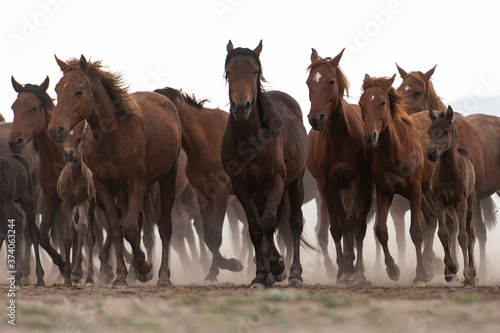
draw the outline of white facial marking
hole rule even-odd
[[[70,136],[72,136],[74,133],[74,131],[72,130],[67,134]]]
[[[375,97],[374,96],[373,94],[371,97],[371,101],[373,101]]]
[[[321,78],[322,77],[320,73],[318,71],[315,76],[315,81],[318,82],[319,82],[319,81]]]
[[[408,86],[405,86],[404,90],[407,91],[411,88],[407,85]]]
[[[67,81],[63,86],[63,88],[66,88],[68,84]]]

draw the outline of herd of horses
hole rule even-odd
[[[154,228],[157,224],[161,243],[161,262],[158,272],[158,287],[171,287],[169,253],[178,236],[193,240],[191,222],[200,236],[199,257],[203,265],[209,261],[204,244],[213,254],[205,281],[216,281],[220,268],[236,272],[243,270],[242,261],[221,255],[223,222],[227,214],[245,222],[244,235],[235,242],[254,244],[248,263],[255,262],[256,270],[251,288],[264,288],[287,279],[289,287],[302,288],[301,246],[310,246],[302,236],[304,221],[301,205],[313,197],[318,199],[318,238],[329,276],[336,273],[328,253],[328,229],[335,243],[338,283],[366,282],[363,263],[363,245],[368,223],[376,206],[375,235],[382,248],[388,277],[397,281],[401,271],[389,252],[387,218],[391,212],[398,235],[399,260],[404,259],[404,213],[411,210],[410,235],[416,252],[415,286],[423,286],[433,278],[433,243],[436,230],[444,249],[445,279],[450,282],[458,270],[456,239],[463,251],[464,287],[472,287],[477,281],[473,247],[477,236],[480,246],[480,270],[485,270],[486,229],[496,224],[492,197],[500,188],[500,118],[482,114],[462,116],[440,102],[430,79],[434,71],[408,73],[397,66],[403,81],[398,89],[393,88],[395,77],[364,77],[359,105],[347,103],[349,84],[339,65],[344,51],[333,57],[321,58],[313,48],[307,83],[311,105],[308,120],[313,129],[307,134],[299,104],[285,92],[263,90],[264,79],[260,59],[262,42],[254,49],[234,47],[230,40],[225,61],[225,76],[229,89],[229,112],[204,107],[204,101],[172,88],[130,94],[120,75],[104,70],[99,61],[90,62],[84,57],[63,61],[55,57],[63,75],[56,86],[57,106],[48,94],[49,77],[40,85],[18,83],[12,76],[12,84],[18,95],[12,106],[14,121],[0,123],[0,210],[0,247],[9,234],[10,220],[25,221],[17,224],[15,245],[17,281],[20,285],[30,272],[31,245],[35,251],[37,286],[44,286],[44,272],[40,261],[39,244],[46,251],[68,285],[81,280],[84,244],[88,261],[85,284],[94,284],[94,245],[98,247],[101,277],[115,288],[126,287],[130,276],[144,283],[153,278]],[[181,214],[189,215],[187,226],[177,221]],[[307,193],[308,182],[318,186],[312,195]],[[114,275],[110,258],[112,248],[116,255]],[[131,255],[124,245],[124,238],[130,243]],[[279,231],[279,245],[274,234]],[[146,252],[141,247],[141,234]]]

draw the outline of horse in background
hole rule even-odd
[[[67,164],[62,171],[57,184],[57,191],[62,203],[63,232],[63,236],[65,248],[66,260],[64,279],[65,284],[71,285],[73,280],[76,284],[82,277],[82,252],[85,238],[87,240],[88,248],[88,261],[87,276],[85,285],[94,285],[93,251],[95,243],[94,225],[95,223],[97,203],[96,202],[96,193],[92,179],[92,174],[83,161],[82,146],[81,142],[84,135],[90,131],[86,121],[82,121],[71,130],[64,144],[64,159]],[[77,211],[78,220],[73,220],[75,216],[75,210]],[[71,249],[73,252],[73,262],[70,257]],[[73,236],[73,229],[76,228],[76,237]]]
[[[473,157],[470,152],[464,148],[458,147],[458,136],[457,129],[453,121],[453,110],[449,105],[447,111],[441,111],[437,118],[433,111],[429,110],[429,116],[432,122],[428,132],[430,140],[429,147],[426,151],[427,158],[436,163],[431,179],[430,186],[436,205],[436,212],[439,224],[438,235],[442,243],[445,255],[444,259],[445,267],[445,278],[449,283],[458,270],[458,266],[450,252],[449,240],[458,226],[458,240],[463,252],[464,266],[465,288],[472,288],[475,283],[476,271],[474,265],[474,245],[475,241],[474,226],[472,222],[476,198],[475,187],[475,177]],[[453,223],[447,223],[447,214]]]
[[[343,98],[344,94],[348,94],[348,82],[339,65],[343,50],[334,58],[321,58],[315,49],[312,49],[311,60],[307,82],[311,107],[308,118],[313,129],[309,134],[309,153],[307,161],[307,167],[317,182],[321,197],[328,210],[331,234],[334,240],[337,253],[337,281],[343,279],[365,281],[363,261],[363,243],[366,232],[367,217],[371,206],[373,191],[373,182],[370,168],[371,160],[371,153],[362,141],[363,124],[360,107],[351,105]],[[357,257],[356,268],[354,264],[354,234],[356,239],[357,249]],[[353,195],[347,195],[349,202],[343,202],[346,195],[343,191],[350,191]],[[327,244],[321,242],[323,253],[327,253]],[[342,238],[344,238],[344,248],[342,248]]]
[[[293,237],[293,262],[290,270],[289,287],[302,287],[302,267],[300,263],[300,246],[302,230],[303,177],[307,155],[307,134],[302,122],[302,113],[297,102],[287,94],[277,91],[264,91],[262,85],[264,80],[259,56],[262,50],[262,40],[254,50],[246,48],[234,48],[232,42],[228,41],[225,65],[225,75],[229,88],[230,114],[223,137],[221,150],[224,169],[230,177],[234,191],[246,213],[250,235],[256,254],[256,275],[251,284],[251,288],[262,288],[284,279],[285,265],[275,245],[273,234],[284,216],[284,201],[287,200],[290,208],[289,222]]]
[[[171,211],[175,198],[175,183],[177,171],[177,161],[181,147],[181,133],[179,117],[175,107],[169,99],[156,93],[144,92],[128,93],[121,76],[103,70],[100,61],[90,62],[82,55],[79,60],[73,58],[67,62],[55,58],[64,75],[56,86],[58,101],[48,128],[51,139],[59,143],[64,142],[69,132],[81,121],[86,119],[93,133],[93,138],[89,144],[91,148],[86,156],[85,162],[92,172],[97,194],[103,204],[110,227],[117,260],[116,277],[113,283],[114,288],[127,287],[126,277],[127,271],[123,255],[124,247],[123,240],[124,236],[132,247],[133,255],[132,265],[138,270],[138,279],[144,283],[152,278],[152,263],[146,260],[144,253],[140,246],[140,231],[138,220],[144,197],[146,185],[159,182],[161,202],[161,213],[158,225],[162,246],[162,256],[157,287],[171,287],[168,259],[169,245],[172,233]],[[122,193],[126,206],[120,217],[119,208],[115,202],[115,195]]]
[[[496,207],[491,197],[500,187],[500,175],[498,171],[500,167],[500,145],[492,145],[491,142],[500,142],[500,118],[495,116],[483,114],[473,114],[466,117],[454,111],[453,121],[457,127],[460,146],[465,148],[472,154],[474,161],[474,168],[476,176],[476,189],[477,197],[474,220],[480,253],[479,277],[484,279],[487,273],[486,252],[487,230],[496,227]],[[435,67],[425,73],[418,71],[408,72],[397,66],[400,75],[403,81],[397,90],[404,96],[408,106],[406,109],[408,113],[412,113],[430,109],[444,111],[446,107],[434,89],[431,78],[435,70]],[[425,260],[432,260],[433,256],[432,249],[432,242],[428,241],[431,245],[429,253],[424,255]],[[456,241],[452,239],[452,255],[456,256]],[[430,229],[435,231],[435,223]]]

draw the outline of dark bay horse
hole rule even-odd
[[[474,249],[475,237],[472,219],[474,211],[476,197],[475,188],[475,176],[473,158],[468,150],[458,146],[458,136],[457,129],[453,121],[453,110],[449,105],[447,111],[441,111],[437,118],[433,111],[429,110],[429,116],[432,122],[428,132],[430,140],[426,153],[428,159],[436,163],[431,180],[430,185],[436,205],[436,213],[439,224],[438,235],[442,243],[445,255],[444,259],[445,267],[445,278],[449,283],[458,270],[457,262],[450,252],[450,236],[454,233],[454,229],[458,228],[458,239],[463,253],[464,265],[465,288],[471,288],[475,284]],[[451,217],[452,224],[447,222],[447,214]]]
[[[225,76],[229,86],[230,114],[222,141],[221,156],[224,168],[230,176],[234,192],[244,208],[248,220],[250,236],[256,252],[256,275],[251,284],[251,288],[260,288],[284,279],[285,265],[275,245],[273,235],[284,214],[285,199],[291,208],[289,221],[293,239],[293,262],[291,266],[289,281],[289,287],[302,287],[302,268],[300,262],[300,245],[302,230],[303,177],[308,148],[306,131],[303,124],[301,108],[294,99],[285,93],[277,91],[265,92],[262,87],[263,77],[259,56],[262,50],[262,40],[254,50],[243,48],[234,48],[232,42],[228,41],[225,65]]]
[[[333,58],[320,58],[316,50],[312,48],[311,60],[307,82],[311,107],[308,119],[313,129],[309,134],[309,153],[307,161],[307,167],[317,182],[321,194],[322,200],[328,208],[331,234],[335,242],[338,269],[337,280],[344,279],[365,281],[362,252],[363,242],[366,232],[367,216],[371,206],[373,191],[373,181],[370,168],[371,160],[371,153],[362,141],[363,123],[359,106],[350,105],[343,97],[348,91],[348,82],[339,66],[343,51]],[[344,203],[342,190],[350,190],[353,194],[350,202]],[[357,257],[356,268],[354,264],[354,233],[356,237],[357,249]],[[344,249],[342,249],[341,238],[344,237]]]
[[[65,265],[61,255],[52,247],[49,237],[49,231],[54,225],[57,212],[61,202],[56,189],[59,176],[65,165],[63,158],[63,149],[62,145],[54,143],[50,138],[47,131],[47,126],[51,119],[54,106],[52,99],[46,92],[49,85],[48,76],[40,86],[31,84],[21,85],[12,76],[11,80],[14,90],[19,94],[12,106],[14,114],[14,120],[8,142],[11,151],[17,153],[24,151],[25,147],[33,142],[39,155],[38,176],[42,193],[41,211],[42,217],[40,228],[40,244],[50,256],[63,274]]]
[[[222,139],[229,114],[219,109],[210,109],[203,106],[205,100],[198,101],[195,97],[184,94],[174,88],[167,88],[154,91],[169,98],[175,105],[178,111],[182,127],[182,147],[186,152],[188,159],[186,167],[186,174],[190,183],[196,190],[197,197],[203,223],[204,239],[213,256],[209,273],[205,279],[207,281],[217,281],[217,276],[220,268],[238,272],[243,269],[242,263],[235,259],[226,259],[220,253],[223,225],[228,203],[228,196],[231,190],[231,181],[224,169],[220,158]]]
[[[363,133],[363,138],[366,145],[373,148],[373,154],[372,171],[376,186],[377,204],[377,217],[375,229],[377,238],[381,244],[384,252],[388,276],[395,281],[399,278],[399,269],[390,254],[388,246],[387,219],[388,210],[396,193],[401,195],[410,201],[411,218],[410,234],[416,250],[416,258],[417,264],[414,282],[415,286],[425,286],[425,272],[422,256],[422,243],[423,237],[420,218],[422,203],[422,194],[428,192],[432,166],[429,161],[425,158],[424,153],[428,145],[428,138],[427,131],[430,125],[430,121],[426,113],[425,117],[420,113],[411,118],[404,110],[404,99],[392,86],[395,76],[388,78],[375,78],[365,75],[362,94],[359,101],[361,107],[364,124]]]
[[[66,284],[71,285],[72,281],[77,282],[82,278],[82,271],[81,267],[82,259],[82,252],[85,238],[87,239],[88,251],[88,263],[87,276],[85,284],[90,285],[94,285],[93,252],[95,241],[94,226],[96,215],[97,202],[96,201],[96,193],[92,179],[92,174],[83,161],[82,146],[82,138],[85,131],[89,131],[86,121],[82,121],[71,130],[64,144],[64,159],[67,164],[62,171],[57,184],[57,191],[62,203],[63,232],[66,260],[64,279]],[[74,211],[78,211],[78,220],[73,221],[75,215]],[[73,236],[73,228],[76,228],[76,240]],[[73,252],[73,263],[70,259],[71,249]]]
[[[146,260],[145,255],[140,246],[140,231],[138,220],[144,197],[146,185],[159,181],[161,202],[161,213],[158,225],[162,244],[162,258],[159,273],[158,287],[170,287],[170,269],[168,263],[169,244],[172,232],[171,210],[175,199],[175,181],[177,169],[177,160],[181,146],[181,134],[179,118],[175,107],[171,101],[157,93],[145,92],[128,93],[121,76],[103,70],[100,62],[90,62],[82,55],[80,59],[72,59],[67,62],[55,58],[64,75],[56,86],[58,101],[48,128],[51,138],[57,142],[64,142],[70,130],[82,120],[86,119],[93,133],[93,138],[89,145],[89,150],[86,154],[85,162],[93,174],[93,179],[97,194],[104,207],[111,230],[117,261],[117,275],[112,287],[124,287],[128,285],[125,279],[127,272],[123,255],[124,246],[123,241],[124,236],[131,245],[134,257],[132,264],[138,271],[138,279],[143,282],[152,278],[152,264]],[[115,194],[124,194],[125,206],[121,216],[115,201]]]
[[[476,213],[474,218],[480,253],[480,262],[479,275],[484,278],[486,274],[486,252],[485,247],[487,236],[486,227],[493,228],[496,224],[496,218],[495,207],[491,197],[500,187],[500,175],[498,171],[500,167],[500,145],[491,143],[500,142],[500,118],[492,115],[480,114],[473,114],[465,117],[455,111],[453,121],[458,130],[459,146],[466,148],[473,155],[476,178],[475,184],[477,196]],[[408,73],[398,66],[398,70],[403,80],[398,90],[406,99],[408,105],[407,112],[412,113],[429,109],[443,111],[447,108],[436,93],[432,84],[431,77],[434,72],[435,67],[425,73],[418,71]]]
[[[8,256],[6,271],[16,271],[16,284],[20,284],[22,272],[20,265],[21,261],[19,255],[19,235],[16,235],[16,225],[21,222],[16,220],[16,212],[15,203],[19,203],[25,214],[25,226],[28,230],[29,235],[34,248],[36,264],[37,287],[45,286],[43,278],[44,274],[40,259],[39,250],[39,230],[35,220],[35,204],[33,192],[33,184],[31,174],[30,167],[25,157],[20,154],[8,154],[0,156],[0,250],[5,239],[7,239],[6,243]]]

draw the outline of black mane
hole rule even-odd
[[[166,87],[162,89],[158,89],[154,90],[154,92],[159,93],[163,95],[172,100],[176,98],[183,98],[187,104],[191,105],[198,108],[202,108],[204,107],[204,103],[208,101],[209,100],[205,99],[197,100],[195,95],[193,94],[189,95],[178,90],[170,87]]]
[[[52,98],[45,92],[41,92],[38,85],[28,84],[27,84],[22,87],[18,93],[28,92],[32,93],[41,101],[43,106],[46,108],[51,109],[55,106]]]

